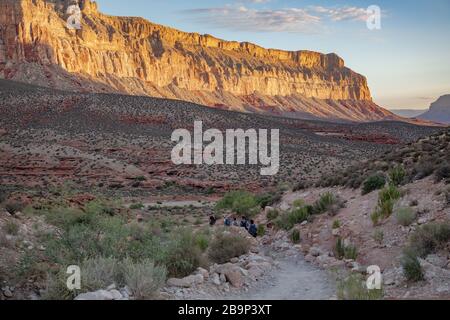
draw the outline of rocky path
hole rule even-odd
[[[333,298],[336,292],[334,281],[327,272],[316,267],[306,262],[301,255],[296,255],[285,257],[278,261],[278,266],[263,279],[253,286],[246,292],[242,294],[232,295],[225,299],[242,300],[327,300]]]

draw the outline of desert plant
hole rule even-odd
[[[288,230],[292,229],[296,224],[299,224],[309,219],[310,215],[309,211],[307,207],[304,207],[295,209],[281,215],[275,222],[276,226],[281,229]]]
[[[83,290],[88,291],[95,291],[100,289],[104,289],[112,284],[118,284],[121,279],[120,270],[120,264],[118,260],[114,258],[94,257],[96,258],[91,258],[84,261],[81,266]]]
[[[384,239],[384,232],[380,229],[379,229],[374,232],[373,237],[374,241],[381,245],[383,243]]]
[[[281,192],[277,192],[275,193],[267,193],[259,195],[257,195],[255,199],[258,204],[261,208],[265,208],[265,207],[274,205],[275,204],[280,201],[282,197],[282,193]]]
[[[235,257],[238,257],[245,254],[249,252],[250,246],[249,241],[240,235],[223,232],[221,232],[213,239],[210,245],[208,253],[211,260],[217,263],[224,263]]]
[[[367,289],[365,279],[360,275],[356,274],[352,274],[344,279],[338,282],[337,293],[338,299],[343,300],[378,300],[382,299],[384,294],[383,289],[375,289],[371,290]]]
[[[412,224],[416,218],[416,214],[411,207],[404,207],[396,210],[395,216],[398,224],[399,224],[406,227]]]
[[[226,209],[231,210],[240,215],[244,215],[250,217],[258,213],[261,207],[254,195],[248,192],[242,191],[234,191],[226,194],[216,205],[216,210],[222,210]]]
[[[10,220],[6,222],[3,227],[3,231],[7,234],[11,235],[15,235],[14,236],[18,234],[19,230],[20,229],[18,224],[15,222],[11,220]]]
[[[404,183],[405,181],[406,176],[406,172],[403,166],[400,165],[390,170],[389,173],[390,183],[394,185],[394,186],[398,186]]]
[[[352,245],[353,244],[345,245],[345,244],[343,240],[339,237],[338,237],[336,241],[335,248],[334,247],[335,256],[339,259],[351,259],[355,260],[356,259],[358,254],[356,246]]]
[[[278,210],[274,210],[276,209],[272,210],[271,209],[268,213],[267,211],[267,219],[270,221],[272,221],[276,219],[277,217],[278,219],[279,214]]]
[[[333,222],[332,229],[339,229],[341,226],[341,222],[338,220],[334,220]]]
[[[423,280],[424,276],[424,274],[420,263],[416,254],[410,251],[405,251],[402,257],[401,262],[403,270],[404,275],[407,280],[413,282],[417,282]]]
[[[264,236],[266,232],[266,229],[264,225],[260,224],[259,226],[258,224],[257,232],[257,236],[260,237]]]
[[[144,208],[145,206],[141,203],[135,203],[131,205],[130,204],[130,209],[133,210],[139,210]]]
[[[414,252],[418,257],[424,258],[428,255],[434,252],[439,248],[445,244],[450,240],[450,223],[431,223],[422,226],[415,231],[411,237],[409,246],[410,252]]]
[[[384,175],[380,174],[376,174],[369,177],[363,182],[362,193],[364,195],[376,190],[380,189],[384,187],[386,183],[386,179]]]
[[[292,205],[295,208],[299,208],[304,206],[305,205],[305,201],[302,199],[298,199],[294,201]]]
[[[132,261],[131,259],[126,259],[121,263],[124,280],[124,282],[130,289],[135,299],[148,299],[154,297],[154,296],[158,289],[164,285],[166,278],[166,269],[161,266],[155,266],[154,262],[148,259],[145,259],[137,263]]]
[[[301,239],[301,235],[299,230],[297,229],[293,229],[290,236],[291,241],[295,244],[296,244],[300,243]]]
[[[164,260],[164,263],[170,276],[179,277],[187,276],[197,269],[202,264],[202,255],[201,249],[198,245],[196,237],[190,229],[175,230],[174,239],[170,242],[167,250],[167,254]]]

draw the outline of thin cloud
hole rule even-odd
[[[244,5],[239,6],[228,6],[208,8],[202,8],[186,10],[182,12],[191,16],[194,21],[211,27],[236,31],[265,32],[290,32],[312,34],[322,31],[324,23],[327,21],[335,22],[346,21],[366,21],[367,17],[367,12],[365,8],[353,7],[344,7],[338,8],[332,7],[312,6],[304,8],[262,9],[249,8]],[[256,3],[267,2],[271,0],[246,0]]]

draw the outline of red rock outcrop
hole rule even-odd
[[[72,0],[0,0],[0,78],[11,79],[60,89],[99,92],[119,92],[185,100],[210,106],[245,111],[270,112],[288,116],[334,118],[363,121],[396,118],[392,114],[373,103],[366,78],[345,67],[344,61],[335,54],[324,54],[308,51],[288,51],[265,49],[253,44],[225,41],[210,36],[183,32],[138,18],[108,16],[99,12],[96,4],[90,0],[79,1],[82,11],[82,30],[69,30],[66,26],[67,17],[66,10]]]

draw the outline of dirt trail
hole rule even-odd
[[[267,276],[255,285],[250,288],[248,292],[227,297],[225,299],[248,300],[328,300],[333,298],[336,292],[334,281],[327,272],[316,267],[304,261],[302,255],[296,254],[296,255],[280,258],[276,258],[279,263],[278,267]]]

